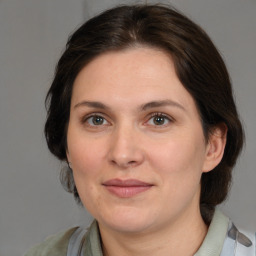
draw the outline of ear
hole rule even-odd
[[[69,152],[67,147],[66,149],[66,159],[68,162],[69,164],[70,160],[70,157]]]
[[[203,172],[208,172],[212,170],[221,162],[224,152],[226,143],[227,131],[228,130],[226,124],[222,123],[220,124],[219,124],[210,132],[206,150],[205,161],[203,167]]]
[[[71,162],[68,150],[66,150],[66,162],[69,168],[72,169],[72,162]]]

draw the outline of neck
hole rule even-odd
[[[190,256],[194,255],[202,243],[207,232],[207,227],[201,216],[199,208],[191,215],[191,212],[182,215],[176,221],[157,230],[138,233],[122,233],[104,228],[99,225],[102,239],[104,256],[133,256],[131,255],[146,256],[154,255],[163,256],[170,256],[174,255],[185,256]]]

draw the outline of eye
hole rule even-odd
[[[170,123],[171,122],[171,118],[161,113],[153,113],[150,118],[147,122],[147,124],[154,126],[164,126]]]
[[[90,116],[86,118],[84,122],[91,126],[95,126],[108,125],[108,121],[103,117],[99,115],[92,115],[94,116]]]

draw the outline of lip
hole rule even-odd
[[[147,183],[139,180],[133,179],[122,180],[120,179],[112,179],[107,181],[102,184],[109,192],[121,198],[129,198],[146,191],[150,189],[153,185],[154,184]]]

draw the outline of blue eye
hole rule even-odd
[[[98,126],[107,124],[107,123],[106,119],[101,116],[95,115],[94,116],[88,117],[86,120],[87,123],[92,126]]]
[[[167,124],[171,121],[170,118],[169,118],[166,116],[162,114],[160,114],[156,113],[158,114],[153,114],[153,116],[149,119],[148,124],[150,125],[159,126],[163,126]]]

